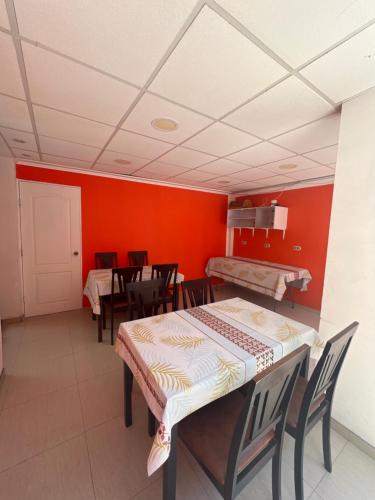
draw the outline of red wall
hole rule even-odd
[[[127,265],[127,251],[132,250],[148,250],[150,263],[166,263],[177,262],[180,270],[187,279],[197,278],[204,275],[204,268],[210,256],[225,255],[227,196],[196,191],[135,182],[57,170],[17,165],[17,178],[22,179],[77,186],[81,186],[82,208],[82,236],[83,282],[84,284],[88,271],[94,267],[94,252],[99,251],[117,251],[119,255],[119,265]]]
[[[296,302],[320,311],[322,296],[327,248],[333,185],[315,187],[248,196],[239,199],[250,198],[254,206],[269,205],[272,199],[278,199],[279,205],[288,207],[288,223],[284,241],[281,231],[269,231],[269,237],[267,241],[264,230],[256,230],[253,239],[251,230],[244,229],[240,238],[239,230],[235,230],[233,255],[248,257],[308,268],[313,278],[306,292],[294,292]],[[292,250],[292,245],[300,245],[303,249],[299,252]],[[264,248],[264,242],[270,242],[271,248]],[[240,240],[245,240],[249,243],[243,246]]]

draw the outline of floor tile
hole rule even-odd
[[[6,374],[5,383],[5,391],[3,407],[6,408],[28,401],[34,398],[52,391],[66,387],[69,387],[77,383],[75,371],[74,359],[72,355],[55,358],[49,358],[40,360],[26,359],[19,357],[12,370]]]
[[[79,384],[79,388],[85,428],[88,429],[115,417],[123,415],[123,378],[121,369],[117,369],[108,373],[85,381]]]
[[[80,350],[74,353],[77,378],[79,382],[96,376],[101,375],[122,367],[122,362],[120,358],[116,353],[113,346],[109,345],[103,345],[96,343],[91,345],[86,349]]]
[[[0,490],[5,500],[89,500],[94,499],[93,490],[90,473],[90,468],[85,441],[83,437],[78,437],[43,453],[27,461],[0,474]]]
[[[327,472],[324,467],[322,443],[322,429],[320,421],[309,433],[305,441],[304,466],[304,479],[314,490],[318,484]],[[345,446],[347,442],[342,436],[333,430],[331,430],[331,446],[332,460],[334,461]],[[294,448],[295,442],[293,438],[286,434],[285,436],[283,454],[285,462],[291,467],[293,468],[294,462]]]
[[[375,497],[375,461],[350,443],[348,443],[337,458],[333,465],[333,472],[326,475],[318,486],[316,490],[323,500],[351,500],[355,499],[366,500],[373,500]]]

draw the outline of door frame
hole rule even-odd
[[[83,268],[82,249],[82,191],[81,186],[70,185],[57,183],[20,179],[16,179],[17,189],[17,199],[18,221],[19,249],[20,277],[21,275],[22,303],[22,317],[24,320],[26,311],[25,304],[25,286],[23,258],[22,224],[21,205],[22,202],[21,197],[21,183],[48,185],[72,188],[79,190],[80,201],[79,208],[79,247],[80,254],[79,259],[80,267],[81,293],[83,293],[83,283],[82,272]]]

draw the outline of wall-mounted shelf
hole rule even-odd
[[[229,209],[227,216],[227,224],[229,228],[237,228],[241,229],[246,228],[252,229],[254,236],[254,229],[265,229],[267,238],[269,229],[276,230],[283,230],[283,239],[285,236],[285,231],[287,227],[288,207],[272,206],[269,207],[255,207],[247,208]]]

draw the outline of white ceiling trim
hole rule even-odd
[[[272,186],[268,186],[261,188],[243,191],[234,192],[230,193],[230,196],[240,196],[248,194],[257,194],[275,192],[282,192],[288,190],[298,189],[308,187],[312,187],[322,185],[328,185],[334,183],[334,176],[328,176],[312,179],[308,179],[300,181],[293,181],[289,183],[283,184],[276,184]]]

